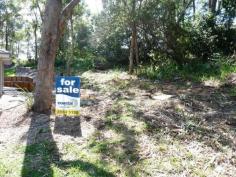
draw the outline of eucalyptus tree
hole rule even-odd
[[[6,50],[10,50],[11,53],[14,54],[16,41],[16,33],[21,27],[22,29],[22,17],[20,13],[19,12],[21,9],[20,2],[16,0],[12,0],[14,1],[1,1],[0,4],[0,23],[1,39],[4,44],[4,46]]]
[[[70,75],[77,69],[79,64],[78,60],[80,60],[84,51],[84,47],[88,47],[89,45],[89,36],[91,31],[89,27],[89,21],[84,18],[83,18],[86,12],[85,7],[83,3],[80,3],[80,6],[76,6],[76,7],[73,11],[73,15],[70,16],[68,20],[68,24],[65,29],[65,32],[63,36],[60,41],[59,48],[56,58],[56,66],[57,70],[68,75]]]
[[[117,0],[107,1],[103,0],[104,6],[104,10],[103,14],[100,18],[106,18],[107,21],[109,21],[110,25],[105,31],[104,33],[108,34],[108,30],[111,35],[116,31],[118,31],[121,29],[127,29],[130,33],[129,52],[129,72],[132,73],[134,68],[134,64],[138,65],[140,61],[139,60],[139,52],[138,39],[139,33],[138,29],[140,17],[140,12],[143,4],[147,0]]]
[[[33,30],[34,40],[34,57],[35,63],[37,62],[38,58],[38,39],[39,41],[38,32],[39,30],[42,22],[39,20],[42,20],[41,10],[39,7],[38,9],[39,5],[37,0],[35,1],[33,1],[31,5],[30,9],[33,14],[33,18],[31,24]],[[41,18],[39,18],[40,16]]]
[[[97,24],[103,29],[99,29],[103,35],[106,40],[107,34],[112,35],[117,31],[121,32],[123,28],[124,33],[130,32],[130,41],[127,45],[129,46],[129,72],[132,73],[133,72],[134,64],[139,64],[141,60],[147,60],[147,59],[152,51],[157,51],[163,53],[167,56],[175,61],[181,66],[184,62],[185,55],[185,51],[182,47],[182,41],[180,40],[184,33],[184,25],[186,17],[189,16],[189,10],[194,6],[195,2],[194,0],[180,0],[176,1],[172,0],[130,0],[128,1],[122,0],[115,1],[105,1],[105,8],[103,14],[100,18],[106,18],[106,20],[100,19],[101,25]]]
[[[38,64],[38,70],[36,78],[37,79],[36,84],[34,104],[33,107],[34,111],[42,113],[48,113],[51,109],[53,99],[52,94],[54,75],[54,68],[56,53],[59,46],[59,40],[63,34],[67,21],[76,5],[81,1],[77,0],[72,0],[63,7],[63,2],[60,0],[47,0],[45,10],[45,14],[43,18],[43,26],[41,36],[41,41],[39,57]]]

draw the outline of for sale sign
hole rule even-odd
[[[56,80],[56,112],[55,110],[56,115],[63,116],[79,116],[80,114],[80,78],[78,77],[57,77]]]

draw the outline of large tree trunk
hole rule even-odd
[[[62,6],[62,4],[60,0],[48,0],[45,11],[45,15],[43,28],[42,33],[42,40],[40,48],[37,77],[36,83],[35,98],[34,106],[33,107],[34,111],[42,113],[46,113],[50,112],[52,101],[53,77],[54,75],[54,65],[56,53],[59,43],[59,25],[60,17]]]
[[[48,0],[46,6],[45,13],[43,21],[43,28],[41,38],[41,43],[39,55],[38,66],[38,70],[36,80],[36,88],[35,92],[33,110],[40,113],[49,113],[51,109],[53,99],[52,95],[54,76],[54,67],[56,52],[59,46],[59,40],[63,33],[65,26],[66,21],[71,13],[74,7],[78,4],[80,0],[71,0],[62,11],[62,0]]]

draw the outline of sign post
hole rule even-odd
[[[56,80],[56,107],[55,114],[58,116],[64,116],[75,117],[80,115],[80,77],[71,77],[67,76],[69,77],[57,77]]]

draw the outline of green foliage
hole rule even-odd
[[[123,65],[127,63],[128,53],[128,49],[124,47],[127,45],[128,45],[128,41],[126,41],[128,37],[127,33],[119,30],[113,33],[112,33],[99,43],[98,48],[95,50],[97,51],[96,54],[103,57],[114,66],[117,65]]]
[[[118,66],[124,68],[128,68],[132,29],[131,28],[133,22],[137,25],[138,47],[138,52],[141,65],[138,69],[139,74],[144,73],[150,78],[163,77],[172,78],[168,74],[182,70],[190,70],[189,68],[197,68],[200,72],[206,72],[205,75],[209,75],[205,66],[212,66],[212,59],[216,55],[220,54],[224,58],[231,56],[235,53],[236,45],[236,30],[235,26],[236,8],[235,0],[222,0],[219,4],[216,9],[212,11],[208,1],[194,1],[196,7],[194,12],[193,0],[181,0],[177,1],[169,0],[150,0],[146,1],[138,0],[130,0],[126,1],[118,0],[113,0],[109,1],[103,1],[104,9],[100,14],[92,16],[86,12],[86,6],[82,3],[76,7],[69,21],[63,37],[60,42],[60,47],[56,59],[56,70],[61,73],[65,73],[69,75],[99,67],[105,69],[111,66]],[[46,1],[44,0],[23,1],[13,0],[13,1],[0,1],[0,47],[8,49],[14,58],[23,57],[19,54],[23,51],[27,56],[27,61],[17,61],[16,65],[36,68],[39,50],[40,38],[40,29],[42,26],[42,21],[41,17]],[[27,15],[31,15],[33,19],[28,19],[25,14],[18,13],[22,11],[27,11]],[[24,8],[24,3],[28,3],[30,10]],[[70,1],[62,0],[64,5]],[[157,70],[163,74],[156,75]],[[222,63],[227,62],[221,59]],[[194,73],[195,69],[190,69]]]
[[[27,60],[21,63],[19,63],[21,64],[17,66],[19,66],[28,67],[36,69],[37,67],[37,63],[33,60]]]
[[[13,68],[5,68],[4,71],[4,76],[7,77],[15,76],[16,74],[15,67],[11,67]]]
[[[231,88],[229,94],[230,96],[235,97],[236,97],[236,88],[234,87],[235,88]]]
[[[236,72],[236,64],[230,60],[226,58],[221,58],[220,60],[212,61],[207,63],[203,63],[198,61],[194,61],[181,67],[181,68],[173,62],[168,62],[164,64],[160,67],[156,66],[148,66],[150,65],[139,67],[141,68],[137,69],[137,74],[140,76],[155,80],[179,80],[177,79],[191,80],[199,82],[209,79],[219,79],[223,81],[230,73],[235,72]]]
[[[69,24],[63,37],[60,42],[59,50],[57,53],[56,61],[55,65],[58,72],[70,75],[71,74],[76,74],[79,72],[87,70],[94,68],[94,63],[95,57],[93,48],[91,46],[91,36],[92,28],[91,24],[82,18],[82,14],[83,16],[85,12],[85,8],[82,4],[81,6],[75,9],[74,16],[69,20]]]
[[[11,0],[13,1],[1,1],[0,4],[0,37],[1,41],[5,41],[3,42],[5,43],[1,42],[0,47],[10,51],[13,54],[11,55],[16,55],[17,51],[17,49],[16,45],[18,40],[21,39],[20,31],[23,27],[22,23],[22,15],[19,13],[21,9],[20,2],[16,0]]]
[[[15,67],[29,67],[35,69],[37,68],[37,62],[34,61],[36,60],[25,60],[21,59],[23,60],[19,59],[13,59],[14,68]]]
[[[70,65],[71,73],[72,74],[77,74],[82,71],[86,71],[94,68],[95,62],[96,57],[94,56],[92,52],[88,51],[85,51],[81,52],[78,50],[79,51],[75,51],[73,58]],[[66,67],[67,62],[68,58],[64,55],[66,52],[60,52],[62,53],[58,54],[57,59],[55,64],[57,72],[62,73],[66,73],[67,68]]]
[[[163,1],[151,0],[145,3],[135,0],[139,8],[136,7],[133,14],[131,8],[132,4],[130,0],[126,2],[120,1],[111,1],[107,2],[104,11],[95,20],[95,34],[98,38],[96,47],[99,52],[97,54],[101,55],[113,63],[119,63],[124,65],[128,65],[128,57],[129,52],[131,31],[130,22],[135,21],[138,25],[138,35],[139,55],[140,59],[144,65],[152,65],[159,68],[168,60],[170,59],[176,63],[178,67],[188,65],[199,63],[208,63],[217,52],[228,57],[234,53],[236,46],[236,30],[232,23],[235,18],[235,3],[231,0],[224,0],[216,13],[212,13],[206,8],[209,4],[196,1],[195,3],[199,3],[193,14],[192,0],[186,1],[171,1],[173,0]],[[152,73],[151,68],[147,73]],[[177,66],[168,66],[174,68]]]
[[[85,71],[95,68],[94,67],[95,56],[88,52],[87,55],[82,58],[81,56],[81,58],[77,58],[73,61],[72,65],[74,69],[74,72],[78,72]]]

